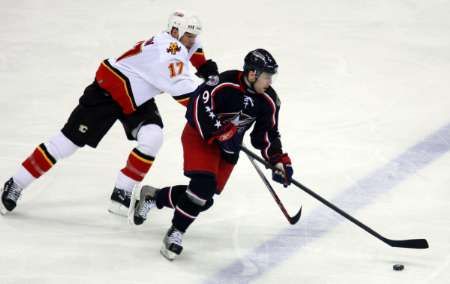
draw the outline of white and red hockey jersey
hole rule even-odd
[[[178,40],[174,38],[166,31],[146,41],[138,42],[133,48],[117,58],[110,58],[103,61],[100,65],[96,73],[96,80],[100,87],[107,91],[120,106],[125,114],[133,113],[139,106],[161,93],[168,93],[174,97],[181,104],[186,105],[189,98],[188,94],[194,91],[198,85],[191,75],[189,61],[197,68],[206,61],[199,41],[197,40],[193,47],[188,51]]]

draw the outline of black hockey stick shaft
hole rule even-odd
[[[293,184],[336,212],[356,225],[380,240],[389,245],[393,247],[397,247],[419,249],[425,249],[429,247],[428,243],[426,239],[418,239],[396,240],[389,239],[384,237],[369,227],[347,213],[302,184],[294,179],[291,180]],[[241,150],[251,157],[259,162],[268,168],[276,171],[276,168],[260,157],[256,154],[251,151],[244,146],[241,146]]]
[[[267,179],[262,171],[251,156],[248,153],[247,156],[251,163],[266,186],[266,187],[269,191],[284,215],[290,224],[293,225],[297,223],[301,216],[302,208],[301,206],[300,209],[297,214],[291,217],[288,213],[286,209],[281,201],[273,188],[270,183]]]

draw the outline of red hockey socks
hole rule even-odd
[[[126,167],[121,170],[121,172],[130,178],[138,182],[142,181],[154,162],[154,157],[144,154],[136,148],[131,151],[127,161]]]
[[[56,159],[50,154],[44,144],[42,142],[34,151],[22,164],[23,166],[34,178],[38,178],[50,169],[56,163]]]

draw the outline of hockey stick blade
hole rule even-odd
[[[281,201],[273,188],[270,183],[267,179],[262,171],[255,162],[253,158],[247,153],[247,156],[249,160],[254,167],[263,182],[266,186],[266,187],[269,191],[283,214],[291,225],[292,225],[296,224],[299,220],[301,216],[302,210],[302,205],[296,215],[292,216],[289,215],[286,209]]]
[[[310,189],[294,179],[292,179],[292,184],[294,185],[337,213],[362,229],[373,236],[392,247],[406,248],[415,249],[425,249],[430,248],[426,239],[418,239],[398,240],[394,240],[388,239],[384,237],[380,234],[371,228],[349,214]],[[241,150],[247,154],[247,155],[260,163],[266,167],[274,170],[275,168],[262,158],[248,149],[244,146],[241,146]]]
[[[302,207],[301,207],[297,214],[293,216],[288,218],[288,220],[292,226],[293,225],[296,224],[299,220],[301,216],[302,211]]]
[[[419,239],[399,240],[395,240],[385,239],[386,243],[393,247],[405,248],[420,249],[425,249],[430,248],[426,239]]]

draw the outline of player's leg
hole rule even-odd
[[[186,124],[182,138],[184,158],[184,171],[187,176],[191,178],[188,188],[185,193],[180,196],[175,206],[174,214],[172,220],[172,225],[164,238],[161,253],[171,261],[182,252],[182,237],[188,228],[195,220],[202,210],[213,197],[217,188],[216,176],[219,169],[220,161],[220,151],[216,144],[209,144],[201,138],[195,129]]]
[[[194,173],[188,174],[191,178],[191,180],[185,194],[181,195],[176,202],[174,215],[172,221],[172,226],[168,231],[163,241],[163,246],[160,252],[171,261],[182,252],[182,237],[188,228],[195,220],[198,216],[200,212],[205,211],[213,205],[213,196],[215,193],[220,194],[224,187],[234,167],[234,165],[220,158],[220,154],[210,155],[216,151],[204,151],[211,154],[206,156],[202,156],[196,153],[195,158],[201,157],[205,164],[199,168],[198,165],[193,172],[206,172],[204,173]],[[207,165],[212,163],[218,165],[218,167],[213,174],[212,169]],[[203,145],[203,149],[207,148],[216,149],[217,145]],[[195,168],[190,167],[189,170],[193,170]]]
[[[189,187],[183,195],[179,199],[176,205],[172,221],[172,226],[170,227],[163,240],[163,245],[161,249],[161,253],[170,260],[173,260],[176,256],[180,254],[183,248],[182,245],[182,237],[188,228],[195,220],[203,209],[213,197],[216,190],[216,180],[214,176],[203,174],[199,174],[197,175],[193,175],[189,184]]]
[[[46,142],[37,146],[31,155],[26,158],[19,167],[15,174],[5,183],[2,194],[1,210],[3,214],[7,211],[12,211],[15,207],[23,189],[27,188],[32,182],[40,177],[54,166],[56,162],[71,155],[79,148],[63,134],[60,132]]]
[[[220,194],[223,190],[234,168],[234,164],[229,162],[229,161],[222,158],[219,165],[219,169],[217,173],[217,194]]]
[[[127,117],[121,119],[128,137],[131,140],[137,140],[137,145],[129,154],[125,167],[120,170],[117,177],[114,189],[111,195],[111,205],[108,211],[123,216],[127,216],[131,197],[132,190],[142,181],[150,169],[163,141],[163,133],[162,129],[163,125],[154,100],[152,99],[139,107],[136,112]]]
[[[22,191],[34,181],[52,168],[56,162],[71,155],[77,150],[87,144],[95,148],[99,142],[115,121],[118,113],[120,114],[120,108],[114,103],[110,97],[106,96],[103,90],[94,83],[86,88],[83,95],[80,99],[79,105],[73,111],[63,129],[48,141],[37,146],[30,156],[23,162],[17,171],[5,184],[2,193],[2,201],[0,205],[0,210],[4,212],[13,210]]]
[[[159,210],[165,207],[174,209],[178,203],[181,197],[185,195],[186,192],[189,187],[188,185],[177,185],[173,186],[169,186],[158,189],[154,197],[155,201],[155,205]],[[205,211],[210,208],[213,204],[213,198],[207,200],[206,204],[201,209],[201,211]]]
[[[140,225],[145,222],[151,209],[157,207],[155,208],[161,209],[165,207],[173,209],[175,208],[182,196],[184,196],[188,188],[188,185],[179,185],[157,188],[149,185],[145,185],[140,188],[136,187],[133,191],[132,197],[130,205],[129,216],[130,222],[136,225]],[[201,209],[201,211],[205,211],[212,206],[215,201],[211,197]]]

